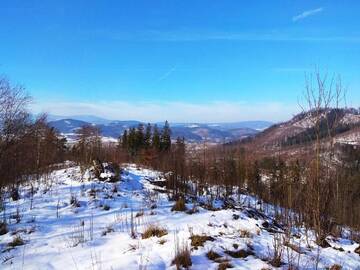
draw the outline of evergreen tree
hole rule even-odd
[[[128,134],[127,130],[125,130],[121,138],[121,147],[124,149],[128,149]]]
[[[171,147],[171,130],[168,121],[166,121],[163,128],[161,136],[161,150],[167,152],[165,151],[169,151]]]
[[[146,149],[150,148],[151,144],[151,134],[152,128],[150,123],[148,123],[146,128],[144,140],[144,145]]]
[[[152,146],[155,150],[160,151],[161,149],[160,135],[157,125],[155,124],[153,129],[152,142]]]
[[[135,149],[136,147],[136,152],[140,151],[144,146],[145,145],[144,141],[145,139],[144,132],[144,128],[143,124],[140,123],[137,128],[136,133],[136,142]]]
[[[128,149],[129,153],[132,157],[135,156],[136,152],[136,130],[133,126],[132,128],[130,128],[128,137],[127,141]]]

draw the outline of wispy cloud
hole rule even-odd
[[[318,8],[310,10],[305,11],[300,14],[297,15],[292,18],[293,22],[295,22],[306,18],[310,16],[312,16],[319,13],[323,11],[323,8],[321,7],[319,8]]]
[[[173,66],[173,67],[161,76],[158,78],[158,82],[162,81],[166,79],[168,77],[176,70],[176,66]]]
[[[86,102],[77,103],[75,102],[48,102],[34,105],[31,110],[35,113],[42,112],[47,112],[51,114],[67,116],[76,115],[95,115],[109,119],[115,119],[120,120],[133,119],[152,122],[167,120],[174,122],[232,122],[246,120],[260,120],[280,121],[288,119],[300,110],[296,104],[288,104],[277,102],[236,102],[222,101],[202,103],[170,102],[148,102],[105,101],[96,103]]]

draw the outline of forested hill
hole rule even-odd
[[[336,145],[360,145],[360,110],[351,108],[343,108],[341,109],[332,109],[322,110],[318,112],[313,111],[305,112],[299,114],[295,116],[290,120],[282,123],[276,124],[268,128],[251,138],[232,143],[232,145],[241,145],[263,153],[274,153],[281,150],[282,152],[291,151],[294,153],[299,150],[312,145],[318,137],[322,142],[331,137]]]

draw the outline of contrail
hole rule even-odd
[[[159,82],[165,79],[173,73],[176,69],[176,65],[174,66],[168,71],[159,78],[158,81]]]

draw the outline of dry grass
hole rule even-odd
[[[203,246],[206,241],[214,241],[215,239],[213,237],[204,235],[193,235],[190,237],[191,241],[191,245],[196,248],[200,246]]]
[[[8,245],[9,247],[13,247],[20,246],[25,244],[24,240],[18,235],[17,236],[16,235],[10,243],[8,243]]]
[[[221,259],[221,255],[220,255],[212,250],[210,250],[210,251],[206,253],[207,258],[210,260],[215,261],[219,259],[220,257]]]
[[[142,235],[142,239],[145,239],[156,236],[157,237],[161,237],[167,234],[168,233],[166,229],[156,225],[152,224],[150,224],[145,230]]]
[[[161,245],[162,245],[166,243],[166,240],[165,239],[161,239],[157,242]]]
[[[251,238],[251,233],[247,230],[243,229],[245,230],[240,230],[239,233],[241,238]]]
[[[228,250],[226,250],[225,253],[234,258],[245,258],[251,255],[255,255],[254,254],[251,250],[246,250],[243,249],[234,251]]]
[[[182,247],[177,249],[176,252],[175,257],[172,262],[173,266],[174,264],[178,270],[182,267],[186,269],[190,269],[189,268],[192,264],[191,257],[191,253],[189,248],[187,245],[183,245]]]
[[[233,268],[233,267],[230,262],[221,262],[218,267],[218,270],[225,270],[229,268]]]
[[[337,264],[332,265],[329,269],[330,270],[341,270],[342,268],[342,266]]]
[[[171,211],[183,211],[181,212],[187,211],[187,208],[185,203],[185,199],[183,198],[179,198],[175,203],[171,209]]]
[[[302,252],[300,246],[298,246],[294,244],[289,242],[285,242],[284,245],[288,247],[294,251],[300,254],[304,253]]]

